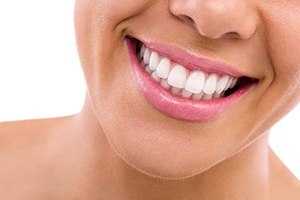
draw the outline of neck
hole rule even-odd
[[[69,171],[70,175],[68,189],[77,188],[77,191],[72,191],[73,194],[78,193],[78,188],[82,188],[87,194],[76,194],[76,198],[81,195],[89,199],[95,199],[93,198],[114,200],[121,199],[126,200],[132,199],[154,200],[167,199],[177,200],[184,199],[259,199],[265,199],[268,191],[268,156],[269,152],[268,143],[268,133],[258,139],[246,148],[232,157],[218,164],[212,168],[194,177],[183,180],[162,180],[147,176],[133,169],[120,159],[111,148],[108,143],[102,129],[95,116],[92,108],[89,102],[87,101],[80,115],[75,118],[76,124],[81,127],[76,129],[76,133],[73,140],[79,139],[81,147],[77,154],[76,159],[72,164],[77,166],[73,171]],[[77,141],[75,149],[79,149]]]

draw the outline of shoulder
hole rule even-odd
[[[276,155],[271,149],[270,151],[270,188],[272,196],[271,200],[279,200],[283,199],[296,200],[300,199],[300,182],[289,170]]]
[[[46,119],[26,120],[20,121],[0,122],[0,153],[13,149],[17,150],[24,150],[29,147],[33,148],[35,146],[39,145],[43,142],[49,137],[51,136],[51,130],[57,126],[58,122],[62,120],[62,118],[55,118],[51,119]]]
[[[52,118],[42,119],[24,120],[20,121],[16,121],[0,122],[0,143],[7,141],[5,140],[10,140],[18,142],[30,142],[31,137],[38,138],[43,137],[47,137],[52,131],[73,116],[67,116],[65,117]],[[1,149],[1,144],[0,147]]]
[[[22,195],[30,197],[38,195],[38,190],[44,196],[51,193],[45,185],[50,185],[54,175],[52,174],[58,154],[55,150],[55,136],[59,129],[59,124],[64,123],[66,118],[41,119],[37,120],[29,120],[10,122],[1,122],[0,127],[0,196],[10,198],[17,199],[21,197],[15,195]]]
[[[0,122],[0,156],[0,162],[4,155],[11,155],[10,158],[12,159],[16,156],[24,155],[27,153],[37,154],[42,153],[43,150],[47,150],[52,142],[57,139],[57,135],[62,134],[63,131],[62,128],[68,121],[72,116],[65,116],[67,117],[51,118],[45,119],[25,120],[21,121],[5,122]]]
[[[41,139],[41,138],[46,136],[45,131],[47,131],[46,126],[48,120],[26,120],[22,121],[6,122],[1,122],[0,125],[0,153],[2,153],[11,149],[23,147],[24,148],[29,145],[34,143],[38,141],[35,140]]]

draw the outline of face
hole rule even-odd
[[[87,82],[90,99],[98,119],[111,146],[123,160],[136,169],[151,176],[170,179],[177,179],[196,175],[237,153],[263,134],[298,103],[300,90],[300,47],[300,6],[297,0],[243,0],[228,0],[224,1],[210,0],[154,0],[137,1],[133,0],[77,0],[75,17],[78,48],[81,61]]]

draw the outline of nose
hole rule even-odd
[[[221,37],[237,38],[245,40],[251,38],[256,31],[258,22],[258,15],[255,9],[254,0],[169,0],[169,9],[172,15],[176,16],[180,20],[193,26],[202,36],[213,39],[223,38]]]

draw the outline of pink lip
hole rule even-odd
[[[162,56],[168,57],[169,58],[173,61],[177,63],[181,64],[188,68],[192,70],[198,70],[203,71],[207,73],[217,73],[221,75],[229,75],[235,77],[239,77],[246,76],[246,75],[242,73],[227,65],[217,62],[206,59],[205,58],[192,55],[181,49],[172,47],[165,44],[154,43],[145,41],[142,41],[142,43],[152,50],[156,51],[157,52]]]
[[[163,88],[149,76],[141,66],[136,56],[135,49],[134,51],[135,45],[128,38],[126,41],[129,53],[133,68],[133,74],[139,88],[145,97],[147,101],[157,109],[162,112],[171,117],[179,119],[198,122],[203,121],[213,120],[217,118],[227,110],[235,102],[248,91],[251,89],[254,84],[248,84],[241,88],[233,94],[227,97],[223,98],[206,101],[197,101],[189,99],[184,99],[173,95],[168,91]],[[216,66],[214,62],[195,57],[179,50],[179,55],[178,52],[175,60],[181,59],[177,56],[184,54],[185,58],[190,57],[193,61],[197,60],[201,65],[201,67],[195,66],[198,70],[200,67],[202,71],[204,65],[206,73],[212,71],[229,74],[233,76],[241,76],[241,73],[235,71],[226,67],[222,68],[224,65],[220,65]],[[150,48],[156,46],[157,46],[160,51],[158,52],[166,52],[168,48],[169,51],[167,55],[172,58],[171,54],[178,51],[162,45],[150,44]],[[213,69],[208,68],[212,67]]]

